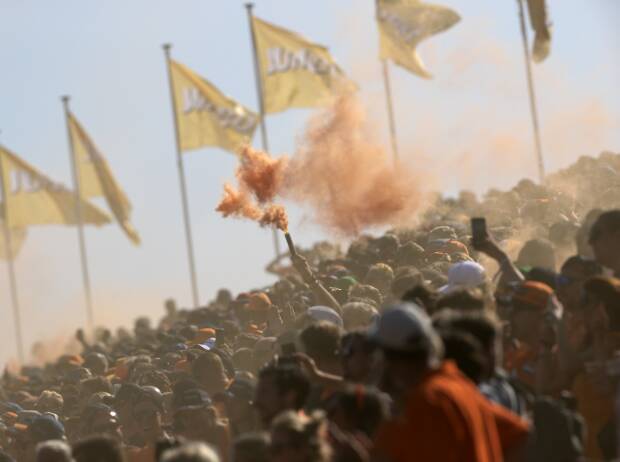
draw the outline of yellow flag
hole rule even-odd
[[[75,158],[76,171],[79,176],[80,190],[81,196],[87,199],[91,197],[104,197],[112,213],[123,230],[132,242],[137,245],[141,242],[139,236],[130,221],[131,205],[127,197],[115,179],[106,160],[100,153],[73,114],[68,113],[69,126]]]
[[[72,225],[77,224],[76,205],[76,195],[61,184],[54,182],[29,164],[5,148],[0,145],[0,172],[2,179],[2,188],[4,211],[4,218],[11,229],[36,225],[46,225],[51,224]],[[108,215],[97,207],[85,200],[81,200],[82,223],[100,226],[110,222]]]
[[[22,247],[26,237],[27,233],[25,228],[14,228],[9,230],[11,234],[11,245],[10,250],[7,246],[7,243],[5,238],[0,239],[0,260],[7,260],[10,258],[15,259],[19,253]],[[0,220],[0,227],[4,226]]]
[[[546,4],[546,0],[527,0],[530,22],[535,34],[532,57],[535,62],[541,62],[550,54],[551,38],[551,31],[548,19],[548,13]]]
[[[250,142],[258,123],[258,118],[256,114],[222,93],[213,85],[181,63],[171,60],[171,71],[181,147],[183,151],[209,146],[219,147],[236,154],[241,146]]]
[[[261,76],[262,76],[265,113],[275,113],[291,108],[309,108],[322,106],[328,104],[344,85],[351,85],[344,76],[343,72],[325,47],[308,41],[296,33],[274,25],[254,17],[253,24]]]
[[[388,59],[417,75],[424,78],[432,78],[416,51],[417,45],[425,39],[448,29],[454,25],[460,20],[460,16],[454,11],[446,7],[427,4],[417,0],[377,0],[377,18],[380,40],[380,59]]]

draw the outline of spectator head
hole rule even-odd
[[[483,357],[483,369],[481,372],[480,380],[484,380],[492,376],[495,370],[497,365],[501,364],[501,339],[499,334],[500,330],[499,323],[496,317],[490,312],[481,310],[464,312],[448,309],[444,309],[436,314],[433,318],[434,326],[441,332],[461,332],[473,337],[477,342]],[[454,358],[454,354],[450,355],[448,346],[446,343],[446,357],[450,356]],[[473,360],[477,360],[478,351],[469,351],[474,354]],[[452,350],[456,347],[459,340],[453,341]],[[471,350],[476,348],[470,345],[465,348]],[[475,363],[473,367],[478,367]],[[470,343],[468,340],[463,341]],[[472,371],[472,375],[476,375]]]
[[[98,404],[88,404],[83,410],[80,417],[80,429],[81,437],[83,438],[95,435],[107,435],[121,440],[120,426],[117,414],[111,407],[101,403]]]
[[[619,276],[620,268],[620,209],[605,212],[601,214],[595,222],[590,231],[589,242],[593,250],[595,258],[600,264],[615,271]]]
[[[304,407],[310,390],[310,385],[308,377],[297,364],[277,360],[260,370],[254,403],[264,427],[268,427],[274,418],[281,412],[288,410],[299,411]]]
[[[414,267],[401,267],[396,273],[392,284],[391,291],[392,297],[394,300],[401,301],[405,293],[423,282],[422,274]]]
[[[356,383],[371,383],[373,372],[376,371],[377,360],[374,354],[376,350],[374,343],[370,342],[364,332],[360,331],[354,331],[346,334],[342,337],[340,351],[342,366],[343,376],[346,381]]]
[[[532,346],[538,346],[539,341],[544,318],[551,308],[554,297],[553,290],[548,286],[542,283],[534,281],[524,281],[516,290],[513,296],[510,318],[511,330],[513,337]]]
[[[314,360],[320,370],[336,374],[341,374],[339,355],[340,340],[343,332],[341,328],[329,322],[323,321],[311,325],[305,328],[300,335],[300,340],[306,354]]]
[[[175,386],[173,401],[175,411],[173,416],[175,434],[188,440],[209,441],[213,439],[216,425],[216,412],[212,402],[208,395],[203,389],[197,388],[184,388],[191,386],[191,382],[181,382]]]
[[[580,308],[584,282],[588,279],[602,273],[602,268],[595,260],[577,255],[569,258],[563,264],[556,283],[558,297],[565,309],[572,312]]]
[[[190,442],[176,448],[169,449],[162,454],[161,462],[220,462],[220,459],[217,454],[216,451],[206,444],[198,442]]]
[[[441,339],[433,327],[430,319],[426,313],[416,305],[408,303],[390,306],[369,330],[369,338],[383,351],[384,359],[384,367],[382,381],[382,387],[397,400],[403,398],[409,386],[416,381],[428,370],[438,367],[443,357],[443,347]]]
[[[366,329],[374,320],[378,316],[378,312],[372,305],[361,302],[353,302],[345,304],[342,308],[342,316],[345,329],[349,331],[360,329]]]
[[[538,267],[552,270],[556,270],[556,259],[555,252],[552,245],[549,241],[541,239],[533,239],[526,242],[519,253],[516,263],[518,267]]]
[[[201,386],[211,396],[224,391],[228,385],[228,380],[223,362],[219,355],[211,352],[207,352],[200,355],[197,359],[192,362],[192,376]]]
[[[459,288],[447,292],[440,296],[435,305],[435,310],[440,310],[446,308],[468,311],[480,311],[485,309],[485,299],[481,289]]]
[[[84,361],[84,367],[90,370],[92,374],[99,376],[104,376],[108,369],[108,360],[105,355],[101,353],[93,352],[85,356]]]
[[[235,434],[239,434],[256,429],[256,416],[253,404],[254,397],[256,393],[256,381],[249,378],[243,378],[237,377],[231,384],[226,392],[226,409],[232,432]]]
[[[278,416],[271,426],[271,444],[270,449],[272,462],[294,462],[298,461],[311,462],[326,462],[331,460],[330,448],[325,437],[325,428],[327,421],[322,413],[315,413],[310,417],[291,411],[287,411]]]
[[[36,462],[74,462],[72,455],[71,448],[66,441],[58,440],[50,440],[39,444],[36,448]]]
[[[340,315],[332,308],[324,306],[313,306],[307,309],[306,314],[315,322],[327,322],[337,326],[342,329],[343,326],[343,321]]]
[[[270,442],[269,436],[264,433],[246,433],[236,438],[233,444],[233,453],[232,458],[233,462],[270,462],[269,452]]]
[[[115,439],[108,436],[100,435],[98,436],[93,436],[78,442],[73,447],[73,456],[76,462],[123,462],[124,460],[120,443]]]
[[[448,284],[440,288],[440,293],[445,294],[457,289],[465,289],[484,288],[486,282],[486,271],[479,263],[472,261],[466,261],[457,263],[451,266],[448,272]]]
[[[595,332],[595,324],[604,325],[611,332],[616,333],[620,332],[620,279],[598,276],[592,278],[585,282],[584,287],[584,308],[586,311],[587,321],[592,332]]]
[[[334,423],[342,430],[347,433],[353,434],[359,432],[365,434],[368,438],[372,439],[379,426],[388,415],[388,409],[385,401],[377,390],[360,385],[349,385],[343,390],[335,393],[330,399],[327,408],[330,421]]]
[[[62,412],[64,406],[64,402],[63,398],[61,394],[54,391],[46,390],[42,392],[37,401],[35,407],[36,410],[43,413],[48,412],[54,413],[59,415],[63,413]]]
[[[391,267],[384,263],[377,263],[369,268],[364,281],[364,283],[377,288],[384,296],[389,294],[392,283],[394,279],[394,273]]]

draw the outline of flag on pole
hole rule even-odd
[[[0,239],[0,260],[7,260],[11,258],[15,259],[19,253],[22,247],[26,237],[27,233],[26,228],[20,228],[15,228],[8,230],[11,234],[10,239],[11,245],[10,250],[7,246],[6,239]],[[4,226],[0,221],[0,228]]]
[[[253,29],[255,36],[260,71],[262,79],[265,113],[276,113],[291,108],[308,108],[324,106],[346,85],[351,85],[329,52],[326,47],[310,42],[296,33],[253,17]]]
[[[551,38],[551,30],[548,18],[548,11],[546,3],[546,0],[527,0],[530,23],[535,33],[532,55],[534,61],[538,63],[543,61],[550,54]]]
[[[460,20],[460,16],[453,10],[443,6],[426,4],[418,0],[377,0],[377,18],[380,41],[380,59],[391,60],[396,64],[423,78],[432,78],[418,54],[416,48],[420,42],[431,36],[435,35],[448,29],[454,25]]]
[[[251,141],[259,120],[258,115],[222,93],[212,84],[181,63],[171,60],[170,64],[173,83],[174,99],[176,105],[181,149],[184,151],[209,146],[219,147],[236,154],[241,146]]]
[[[131,205],[126,195],[115,179],[107,162],[73,114],[69,112],[68,116],[69,130],[74,151],[76,171],[79,177],[80,193],[84,199],[88,199],[92,197],[104,197],[113,215],[127,236],[135,245],[139,245],[141,239],[130,221]]]
[[[50,224],[71,225],[77,224],[75,194],[61,184],[54,182],[22,159],[4,147],[0,146],[0,171],[2,175],[4,217],[10,229],[25,227],[32,225],[46,225]],[[107,214],[86,200],[81,201],[83,223],[99,226],[110,223],[110,219]]]

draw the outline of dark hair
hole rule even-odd
[[[240,460],[239,454],[243,455],[243,460],[249,462],[269,462],[270,458],[269,449],[270,440],[268,435],[264,433],[245,433],[236,438],[233,443],[233,460]]]
[[[449,330],[438,330],[443,341],[445,350],[445,359],[451,359],[455,361],[459,369],[471,380],[476,384],[482,381],[484,374],[484,356],[480,342],[472,335],[464,331],[448,329]]]
[[[493,348],[499,332],[499,323],[492,314],[482,311],[459,312],[451,310],[445,310],[436,314],[433,319],[433,323],[436,328],[442,330],[456,330],[464,332],[471,335],[477,339],[485,350],[489,350]]]
[[[73,456],[77,462],[123,462],[123,456],[120,444],[112,438],[107,436],[93,436],[78,442],[73,446]]]
[[[282,365],[282,361],[278,359],[268,364],[259,371],[259,380],[272,379],[275,383],[279,393],[283,394],[292,391],[296,392],[295,408],[298,410],[304,407],[310,391],[310,382],[307,376],[301,368],[295,364],[286,362]]]
[[[355,422],[355,429],[362,432],[372,439],[379,426],[388,415],[388,411],[387,404],[377,389],[366,387],[362,385],[348,385],[345,389],[334,394],[330,399],[330,403],[328,409],[336,410],[341,409],[351,421]]]
[[[591,228],[589,238],[589,242],[592,243],[599,239],[602,233],[606,231],[612,233],[620,232],[620,209],[616,209],[614,210],[606,211],[601,214]]]
[[[561,272],[573,266],[581,266],[584,270],[586,277],[590,277],[602,274],[603,270],[600,264],[593,259],[589,258],[579,255],[575,255],[568,258],[563,264],[561,268]]]
[[[342,329],[334,324],[325,321],[321,321],[310,325],[303,330],[300,335],[300,339],[307,354],[314,360],[329,360],[337,357],[340,344],[340,340],[342,335]]]

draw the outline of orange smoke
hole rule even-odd
[[[422,205],[422,195],[418,187],[418,178],[404,165],[393,166],[387,153],[373,138],[362,107],[353,94],[336,99],[334,104],[311,119],[295,155],[290,161],[286,157],[275,159],[266,153],[246,146],[241,151],[241,163],[236,172],[239,185],[239,191],[226,184],[224,198],[218,208],[225,216],[236,215],[259,221],[263,226],[274,225],[285,232],[288,227],[288,220],[283,206],[268,205],[277,197],[286,198],[312,209],[314,220],[344,235],[355,235],[370,227],[410,223]],[[259,205],[250,202],[250,195],[254,196]]]
[[[418,187],[419,181],[410,169],[403,165],[393,166],[387,153],[373,137],[362,106],[354,95],[347,95],[338,99],[332,106],[313,117],[308,125],[296,154],[291,160],[287,169],[283,195],[312,209],[316,221],[345,235],[355,235],[367,228],[388,225],[396,225],[410,222],[421,206],[422,196]]]
[[[241,163],[236,172],[239,183],[253,193],[259,203],[264,204],[273,201],[279,190],[282,184],[287,163],[287,158],[273,159],[266,153],[253,149],[249,146],[244,146],[240,152]]]
[[[242,161],[242,165],[236,170],[240,185],[238,189],[229,184],[224,184],[224,195],[216,209],[225,217],[233,216],[257,221],[262,226],[274,226],[284,232],[288,232],[288,216],[283,206],[273,204],[262,207],[254,203],[250,194],[254,194],[259,201],[264,202],[274,198],[276,190],[275,185],[271,181],[276,178],[273,174],[276,170],[270,168],[267,164],[278,165],[280,161],[274,162],[268,155],[247,147],[243,149],[242,158],[250,161]]]
[[[248,194],[243,191],[239,191],[229,184],[224,184],[224,195],[216,210],[222,213],[224,217],[233,216],[247,218],[253,220],[259,220],[262,214],[260,209],[253,204]]]
[[[288,217],[286,211],[283,206],[277,205],[270,205],[264,212],[262,216],[259,221],[262,226],[274,225],[279,229],[284,232],[288,232]]]

